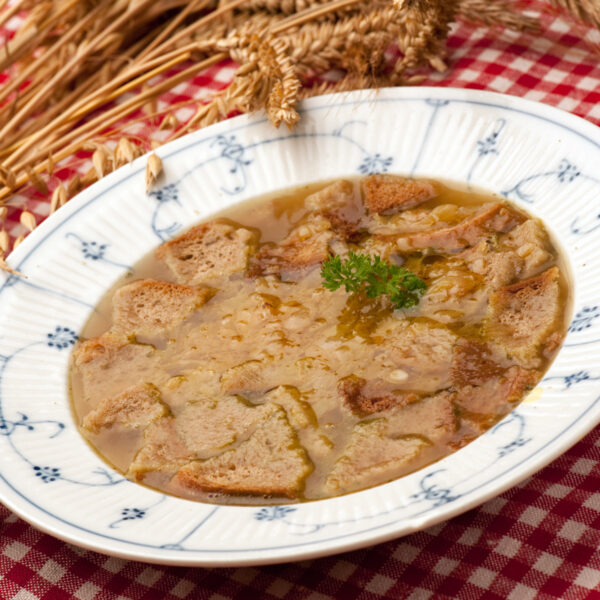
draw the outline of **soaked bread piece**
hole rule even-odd
[[[119,426],[128,429],[139,429],[144,428],[157,419],[167,415],[169,411],[167,406],[162,402],[160,392],[156,386],[148,383],[144,383],[129,388],[122,393],[115,396],[102,400],[94,410],[87,414],[83,420],[83,427],[91,432],[96,433],[102,428],[115,426]]]
[[[382,392],[381,386],[373,385],[374,382],[368,382],[364,379],[355,375],[350,375],[340,380],[338,386],[338,390],[343,402],[350,411],[355,414],[362,417],[391,409],[398,406],[403,406],[417,401],[419,398],[418,394],[408,392],[402,393],[398,393]]]
[[[308,196],[305,201],[305,206],[315,214],[324,217],[329,222],[331,230],[337,235],[329,243],[329,247],[333,254],[347,255],[348,249],[346,242],[358,242],[362,237],[360,219],[353,215],[352,207],[354,203],[354,186],[349,180],[339,180]]]
[[[186,447],[190,449],[197,458],[208,458],[220,453],[228,446],[246,438],[259,422],[263,421],[265,417],[265,407],[254,407],[242,398],[234,397],[224,397],[217,400],[207,399],[190,404],[181,412],[176,421],[176,428]]]
[[[439,251],[456,251],[472,246],[489,233],[509,231],[525,219],[521,215],[503,203],[486,204],[472,217],[453,227],[435,230],[430,232],[420,232],[398,237],[397,246],[400,251],[407,251],[429,248]]]
[[[266,395],[264,399],[265,402],[277,405],[284,409],[291,425],[297,430],[317,426],[318,421],[314,411],[309,403],[301,399],[301,395],[299,391],[296,387],[287,385],[282,385],[273,390]]]
[[[491,295],[486,329],[494,344],[504,349],[508,356],[516,359],[526,368],[537,367],[541,362],[539,355],[540,345],[554,330],[560,317],[560,299],[559,272],[557,267],[552,267],[538,276],[501,288]]]
[[[216,222],[209,222],[192,228],[187,233],[159,246],[155,254],[156,258],[165,263],[174,275],[178,283],[194,286],[221,277],[245,270],[251,253],[255,248],[257,240],[256,234],[246,228],[236,228],[228,224]]]
[[[387,174],[375,174],[365,178],[360,182],[365,205],[369,213],[390,214],[415,207],[435,197],[437,193],[433,184],[427,181],[413,179]]]
[[[475,340],[460,339],[454,347],[451,369],[451,380],[453,386],[481,385],[490,379],[502,375],[512,363],[493,351],[488,344]]]
[[[190,492],[199,491],[295,498],[302,491],[304,480],[313,469],[306,452],[300,445],[296,434],[282,409],[272,406],[268,416],[248,439],[237,447],[218,456],[204,461],[194,461],[181,468],[170,484],[175,489],[181,487]]]
[[[515,365],[498,351],[493,344],[487,344],[473,340],[460,340],[455,347],[452,369],[452,382],[456,391],[455,404],[463,420],[467,421],[480,432],[495,422],[499,416],[504,414],[540,379],[540,372],[533,370],[527,370]]]
[[[116,352],[129,343],[126,338],[108,332],[100,336],[80,342],[75,347],[73,354],[74,363],[77,367],[81,367],[91,362],[98,361],[110,361]]]
[[[456,256],[464,261],[470,271],[482,275],[485,280],[489,285],[488,289],[492,290],[510,283],[523,275],[525,268],[524,261],[519,255],[512,251],[501,251],[495,246],[497,245],[492,239],[482,239],[475,246],[464,251]]]
[[[214,295],[215,291],[209,288],[195,288],[187,286],[149,279],[145,279],[123,286],[113,295],[113,330],[122,332],[127,335],[146,336],[155,336],[181,323],[194,311],[202,306]]]
[[[522,266],[520,270],[520,274],[521,278],[529,278],[539,273],[543,270],[549,267],[553,260],[550,241],[548,235],[537,220],[533,219],[529,219],[516,227],[504,236],[502,242],[503,246],[514,250],[514,254],[521,260]]]
[[[321,263],[329,257],[329,244],[334,237],[330,222],[324,217],[317,215],[313,215],[300,225],[291,231],[287,237],[277,244],[267,244],[258,251],[252,261],[250,269],[251,276],[278,275],[299,271]]]
[[[439,393],[408,404],[402,407],[394,409],[386,413],[387,423],[387,434],[393,437],[412,435],[422,436],[432,443],[447,439],[458,430],[458,423],[454,408],[455,392],[444,391]]]
[[[527,370],[517,366],[512,366],[500,374],[492,377],[476,385],[466,385],[461,387],[456,396],[456,404],[461,408],[471,413],[492,414],[503,414],[502,408],[504,404],[511,404],[519,400],[539,379],[539,372],[532,370]]]
[[[158,384],[167,376],[159,367],[159,355],[154,347],[142,344],[133,344],[121,336],[108,332],[98,337],[78,344],[73,353],[74,363],[78,371],[81,382],[82,395],[85,400],[85,413],[94,408],[105,398],[115,396],[120,391],[141,383],[148,382]]]
[[[467,422],[481,433],[491,426],[502,416],[512,409],[513,405],[522,399],[525,394],[540,380],[540,371],[524,369],[518,366],[512,366],[499,375],[493,376],[477,385],[466,385],[459,388],[456,394],[455,402],[462,420]]]
[[[184,441],[180,436],[175,425],[175,419],[171,417],[164,417],[150,424],[145,430],[143,444],[129,467],[128,474],[140,480],[145,473],[160,472],[174,473],[179,468],[195,457],[193,453],[186,445]]]
[[[325,487],[329,494],[339,494],[357,486],[363,487],[373,480],[384,482],[394,478],[399,471],[417,457],[423,449],[430,445],[427,441],[419,437],[391,438],[387,436],[388,424],[385,419],[377,419],[372,421],[360,422],[355,426],[342,456],[338,459],[326,480]]]
[[[339,180],[306,197],[305,202],[305,206],[310,210],[316,212],[326,211],[333,212],[343,208],[352,202],[354,193],[353,185],[350,181],[344,180]]]
[[[218,395],[220,390],[218,373],[212,369],[205,366],[199,369],[195,369],[185,374],[180,374],[169,377],[161,387],[162,401],[168,405],[172,412],[178,415],[190,403],[204,400]]]
[[[397,236],[401,234],[413,234],[419,232],[430,232],[449,228],[455,226],[476,214],[482,208],[479,206],[448,204],[440,204],[431,209],[419,208],[406,210],[390,216],[374,214],[367,220],[366,227],[369,233],[382,236]]]
[[[229,394],[240,394],[252,392],[265,392],[275,387],[277,377],[274,378],[267,363],[257,360],[250,360],[233,367],[224,372],[220,380],[222,391]]]
[[[318,419],[310,403],[302,399],[300,391],[295,386],[283,385],[276,388],[264,396],[263,400],[266,405],[271,404],[277,405],[284,409],[290,424],[296,431],[301,445],[307,452],[310,458],[314,462],[327,459],[334,447],[333,443],[323,432],[319,426]]]
[[[449,373],[456,336],[449,329],[440,326],[434,321],[428,322],[397,320],[390,320],[377,328],[374,337],[378,343],[373,356],[384,354],[389,362],[397,369],[401,369],[407,372],[406,386],[410,389],[416,389],[430,392],[446,388],[450,384]]]

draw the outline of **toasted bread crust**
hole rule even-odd
[[[156,471],[160,472],[175,473],[177,469],[194,458],[194,454],[185,444],[179,435],[175,426],[175,419],[171,417],[164,417],[150,424],[144,432],[144,443],[136,455],[127,472],[139,479],[146,473]]]
[[[390,214],[415,207],[435,197],[437,193],[432,183],[389,174],[376,174],[367,177],[361,182],[361,186],[365,205],[369,213]]]
[[[197,288],[150,279],[143,279],[124,286],[113,295],[113,329],[128,335],[156,335],[181,323],[195,310],[205,304],[214,294],[214,290],[207,288]]]
[[[508,355],[520,361],[523,367],[528,368],[540,366],[539,347],[552,332],[560,315],[560,301],[559,272],[558,267],[552,267],[539,275],[499,289],[490,296],[490,302],[488,311],[487,330],[497,344],[505,349]]]
[[[188,491],[253,495],[277,496],[296,498],[302,491],[304,480],[312,470],[312,465],[289,423],[284,411],[278,407],[273,407],[268,416],[251,437],[236,448],[202,462],[194,461],[180,469],[172,481],[172,485]]]
[[[406,464],[415,459],[422,449],[429,445],[426,441],[417,437],[395,439],[387,437],[387,431],[388,425],[386,419],[377,419],[370,421],[362,421],[355,426],[342,456],[338,459],[326,480],[325,487],[329,493],[341,493],[352,487],[362,485],[375,475],[381,481],[392,479]]]
[[[476,385],[465,385],[459,388],[456,395],[456,404],[460,412],[468,415],[476,422],[483,423],[487,426],[499,415],[503,415],[510,409],[510,405],[520,400],[523,396],[539,379],[540,375],[538,371],[524,369],[518,366],[512,366],[501,374],[496,375],[484,381],[480,380]]]
[[[415,401],[419,398],[416,394],[410,393],[395,396],[390,394],[379,395],[375,395],[369,392],[366,388],[367,381],[365,379],[352,375],[341,379],[338,385],[338,390],[343,402],[351,412],[359,416],[365,416],[375,414],[402,405]]]
[[[321,215],[313,215],[308,222],[300,225],[283,240],[276,245],[272,244],[267,244],[262,247],[251,260],[249,272],[252,277],[268,275],[280,275],[301,270],[321,263],[329,257],[329,243],[334,237],[330,222]]]
[[[339,180],[312,194],[305,199],[305,207],[312,211],[333,211],[342,208],[352,201],[353,197],[353,186],[351,182],[346,180]]]
[[[420,232],[399,237],[397,245],[400,250],[407,251],[418,249],[431,248],[441,251],[455,251],[464,249],[474,245],[483,237],[492,232],[504,232],[509,231],[524,220],[524,217],[503,203],[495,203],[455,226],[426,232]]]
[[[491,378],[502,375],[506,371],[506,366],[499,361],[499,357],[495,356],[487,345],[478,341],[472,340],[460,339],[454,348],[451,372],[452,384],[456,386],[473,385],[480,385]]]
[[[129,429],[140,429],[144,428],[157,419],[168,414],[168,407],[162,402],[159,390],[152,384],[146,383],[133,386],[116,396],[102,400],[95,409],[86,415],[82,423],[83,427],[93,433],[97,433],[100,429],[117,425]]]
[[[187,233],[161,245],[155,252],[156,258],[164,262],[172,272],[179,283],[190,285],[197,285],[216,278],[245,270],[247,266],[249,257],[256,247],[257,237],[255,233],[245,228],[236,228],[226,223],[210,222],[192,228]]]
[[[520,277],[525,278],[529,278],[539,273],[548,267],[552,260],[552,255],[550,251],[551,246],[548,236],[538,221],[533,219],[529,219],[524,222],[505,235],[503,239],[503,245],[513,250],[514,255],[518,257],[522,264],[520,272]]]
[[[189,404],[178,416],[175,425],[180,437],[197,458],[209,458],[220,453],[229,446],[246,438],[252,432],[254,427],[265,418],[265,407],[260,406],[256,407],[240,398],[232,396],[222,398],[216,402],[208,399]]]
[[[387,420],[387,435],[395,438],[401,436],[418,436],[432,443],[437,443],[443,440],[449,441],[458,428],[458,422],[454,407],[455,391],[445,390],[440,392],[417,400],[406,405],[394,408],[383,415]]]

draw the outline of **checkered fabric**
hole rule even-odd
[[[418,533],[363,550],[322,559],[258,568],[220,569],[167,568],[111,558],[66,544],[35,530],[4,508],[0,506],[0,600],[159,600],[223,600],[257,598],[275,600],[382,599],[424,600],[429,599],[565,600],[600,599],[600,429],[596,430],[541,472],[506,493],[461,516]],[[600,124],[600,73],[599,34],[546,12],[541,34],[532,35],[458,25],[449,39],[450,71],[427,79],[426,84],[494,90],[551,104]],[[162,100],[158,108],[208,96],[212,90],[223,88],[232,76],[232,64],[218,66],[176,88]],[[41,221],[48,213],[48,200],[31,193],[20,198]],[[56,179],[89,169],[89,157],[80,157],[54,174]],[[143,139],[163,133],[141,121],[127,131]],[[14,237],[25,230],[11,219],[10,232]],[[535,11],[542,6],[534,2],[529,5]],[[184,104],[179,111],[194,110]]]

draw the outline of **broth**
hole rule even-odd
[[[496,197],[439,182],[372,175],[359,180],[315,184],[239,205],[159,248],[109,291],[84,329],[71,366],[73,412],[82,433],[105,460],[135,481],[190,499],[229,504],[264,504],[318,499],[343,494],[387,482],[414,471],[464,446],[507,414],[541,378],[562,342],[569,291],[559,255],[540,221]],[[375,298],[322,288],[321,266],[330,255],[346,257],[349,251],[367,254],[412,270],[427,283],[427,289],[416,307],[396,310],[385,296]]]

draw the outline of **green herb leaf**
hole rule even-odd
[[[426,288],[425,282],[412,272],[405,268],[395,265],[383,260],[378,256],[372,257],[368,255],[351,252],[344,261],[338,256],[334,256],[323,263],[321,273],[324,288],[334,291],[343,286],[347,292],[363,292],[370,298],[387,295],[393,306],[399,309],[412,307],[417,305]]]

